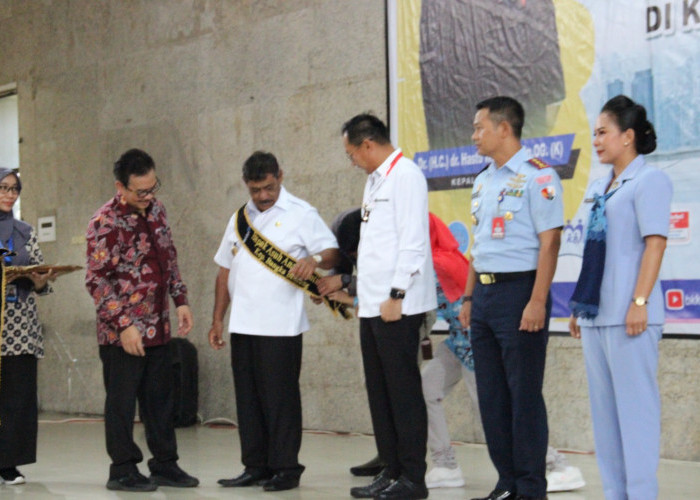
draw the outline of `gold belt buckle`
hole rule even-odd
[[[479,277],[480,283],[484,285],[489,285],[495,283],[495,275],[491,273],[483,273],[479,275]]]

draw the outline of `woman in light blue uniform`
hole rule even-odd
[[[584,201],[590,204],[591,210],[581,273],[571,303],[573,314],[569,325],[572,336],[582,340],[588,378],[596,453],[606,500],[637,500],[656,499],[658,494],[657,471],[659,456],[660,426],[660,399],[657,381],[658,347],[664,320],[664,303],[658,275],[665,249],[670,219],[672,184],[666,173],[646,164],[642,155],[656,150],[656,138],[653,126],[647,121],[645,109],[625,96],[617,96],[606,103],[596,121],[593,144],[601,162],[613,166],[609,175],[592,182]]]

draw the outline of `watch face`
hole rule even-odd
[[[639,306],[642,306],[646,304],[646,299],[643,297],[639,297],[635,298],[635,304]]]

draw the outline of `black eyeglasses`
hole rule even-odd
[[[125,188],[129,191],[135,193],[136,196],[141,199],[145,198],[150,195],[155,195],[161,187],[161,181],[156,177],[156,184],[152,188],[144,190],[143,189],[133,190],[127,187]]]
[[[0,192],[4,194],[8,194],[11,193],[16,195],[20,195],[19,194],[21,190],[17,185],[11,186],[0,184]]]

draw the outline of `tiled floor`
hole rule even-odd
[[[348,472],[349,467],[366,461],[375,454],[373,437],[312,432],[304,432],[301,460],[307,467],[299,489],[277,493],[264,493],[261,488],[220,488],[216,479],[237,475],[240,471],[238,437],[235,428],[199,426],[177,430],[181,468],[200,478],[201,486],[191,489],[161,488],[153,493],[143,494],[112,492],[105,490],[109,461],[104,450],[103,424],[100,420],[59,422],[60,417],[42,418],[39,431],[38,463],[19,468],[27,476],[28,484],[16,486],[0,485],[1,500],[17,498],[36,500],[111,499],[236,499],[269,498],[311,500],[350,498],[350,487],[367,484],[368,479],[352,477]],[[494,485],[495,473],[483,445],[457,444],[456,449],[458,458],[466,477],[467,485],[462,488],[430,490],[430,498],[437,500],[465,499],[488,493]],[[700,463],[662,460],[659,474],[661,490],[659,498],[665,500],[697,498],[700,490]],[[588,484],[576,492],[549,494],[550,500],[603,500],[595,459],[592,455],[567,454],[570,464],[580,467]],[[142,426],[137,424],[135,433],[139,444],[147,455]],[[148,474],[146,466],[142,463],[141,471]]]

